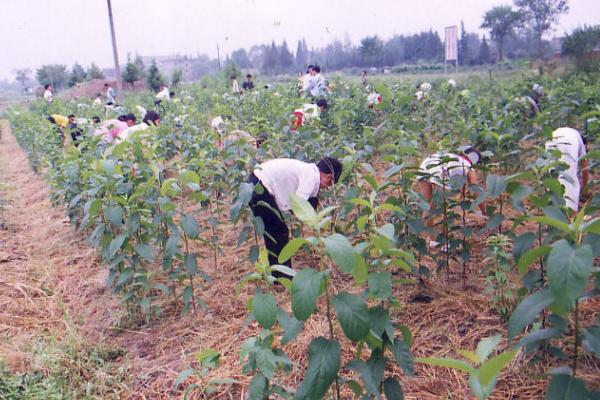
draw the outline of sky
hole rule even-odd
[[[478,29],[484,12],[497,5],[508,5],[511,1],[493,0],[326,0],[313,2],[284,0],[112,0],[119,57],[121,63],[125,62],[128,53],[145,56],[206,54],[216,58],[216,45],[220,47],[222,56],[239,48],[286,39],[290,49],[294,52],[298,40],[305,37],[309,47],[319,48],[336,39],[358,43],[362,37],[376,34],[384,40],[396,34],[408,34],[430,29],[437,30],[443,38],[443,28],[463,21],[467,31],[485,32]],[[87,67],[94,61],[102,68],[113,66],[111,41],[106,0],[0,0],[4,17],[0,27],[0,79],[14,79],[14,69],[27,67],[33,70],[43,64],[58,63],[70,66],[76,61]],[[600,0],[569,0],[570,12],[562,17],[555,33],[560,35],[584,24],[593,25],[600,24]]]

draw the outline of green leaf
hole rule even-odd
[[[339,268],[344,272],[351,274],[356,266],[356,260],[352,245],[346,237],[340,234],[336,233],[334,234],[323,239],[323,240],[327,254],[331,257]]]
[[[382,300],[389,299],[392,295],[392,281],[391,274],[388,270],[388,272],[373,272],[368,275],[368,284],[370,298],[371,297]]]
[[[569,225],[557,219],[545,216],[539,216],[535,217],[529,217],[528,220],[540,223],[547,225],[552,226],[566,233],[571,234],[572,230]]]
[[[152,246],[148,244],[139,243],[134,245],[134,249],[137,254],[144,259],[149,262],[153,262],[154,261],[153,250]]]
[[[600,218],[596,218],[584,224],[582,229],[584,233],[590,233],[598,235],[600,235]]]
[[[481,364],[486,361],[489,356],[497,346],[500,343],[501,337],[500,335],[495,335],[495,336],[483,339],[478,343],[476,351],[477,359],[477,364]]]
[[[387,378],[383,383],[384,394],[385,394],[387,400],[404,400],[404,395],[402,387],[396,379],[392,378]]]
[[[167,240],[166,244],[165,245],[165,251],[164,249],[165,256],[173,256],[178,252],[179,248],[180,239],[179,235],[176,233],[170,236]]]
[[[256,362],[257,366],[267,379],[272,379],[276,368],[276,357],[271,349],[269,348],[260,347],[256,353]]]
[[[296,391],[295,399],[319,400],[323,397],[337,376],[340,365],[341,348],[338,342],[334,340],[328,340],[322,337],[318,337],[311,342],[309,346],[308,366],[303,380]]]
[[[188,214],[183,214],[181,221],[181,225],[183,230],[187,236],[193,239],[198,238],[200,231],[199,226],[196,220],[192,215]]]
[[[331,300],[336,312],[336,315],[345,334],[351,341],[355,342],[366,338],[369,331],[369,313],[366,304],[360,297],[344,292],[337,295]]]
[[[104,213],[107,219],[110,223],[116,227],[120,227],[123,223],[123,209],[119,206],[106,206],[108,207],[104,207]]]
[[[348,363],[348,368],[359,373],[364,385],[366,391],[370,394],[375,395],[379,398],[380,396],[378,388],[378,383],[373,378],[373,371],[371,367],[366,363],[362,361],[358,360],[354,360]]]
[[[520,347],[524,347],[538,342],[544,340],[548,340],[548,339],[560,337],[561,333],[559,329],[555,328],[544,328],[546,329],[541,329],[534,332],[522,338],[514,347],[516,348]]]
[[[412,354],[408,345],[405,341],[396,339],[392,348],[392,351],[397,364],[402,368],[407,375],[412,376],[414,375],[414,362]]]
[[[196,359],[201,365],[212,368],[216,368],[218,366],[218,362],[220,357],[220,353],[216,350],[211,348],[208,348],[194,354]]]
[[[116,237],[110,242],[109,251],[109,257],[112,258],[121,247],[126,239],[126,236],[123,234],[121,234]]]
[[[306,224],[310,226],[314,226],[318,223],[318,219],[317,215],[315,211],[308,201],[298,196],[293,192],[290,196],[290,205],[293,212],[296,217],[301,221]]]
[[[259,292],[254,295],[252,305],[253,303],[253,308],[252,312],[254,317],[264,329],[269,329],[272,327],[276,320],[276,313],[277,309],[276,302],[274,296],[270,293],[265,293]]]
[[[589,393],[586,388],[584,382],[569,375],[561,374],[554,376],[550,382],[546,393],[545,400],[588,400]]]
[[[189,377],[196,372],[193,368],[189,368],[178,374],[178,375],[174,382],[172,391],[176,391],[181,384]]]
[[[519,258],[518,263],[519,274],[521,278],[526,274],[530,265],[541,257],[545,256],[547,254],[552,250],[552,246],[543,246],[539,247],[533,248],[527,251]]]
[[[294,238],[286,244],[279,254],[278,258],[278,262],[282,264],[289,260],[293,256],[294,256],[301,247],[306,244],[310,244],[306,239],[300,238]]]
[[[600,357],[600,327],[591,327],[583,330],[583,346],[586,351],[593,353],[598,357]]]
[[[488,196],[493,198],[498,197],[506,190],[507,184],[507,177],[490,174],[486,179],[486,184]]]
[[[460,360],[449,358],[438,358],[426,357],[424,358],[416,358],[415,361],[420,363],[429,364],[427,365],[437,366],[459,370],[470,374],[474,371],[473,367],[465,362]]]
[[[368,268],[365,261],[364,257],[359,254],[355,254],[356,264],[355,268],[352,273],[355,283],[358,285],[362,284],[367,281],[368,277]]]
[[[548,288],[545,288],[525,298],[517,307],[513,312],[509,320],[508,329],[509,339],[513,338],[523,330],[527,325],[531,324],[540,312],[554,302],[554,296]]]
[[[316,310],[316,301],[318,297],[323,277],[323,275],[314,269],[306,268],[297,272],[292,282],[291,299],[292,310],[294,315],[298,320],[304,321]]]
[[[495,380],[504,367],[515,357],[519,350],[517,349],[515,350],[507,351],[496,356],[490,359],[483,363],[479,369],[479,373],[478,374],[479,380],[484,387],[486,387],[494,380]]]
[[[268,398],[268,383],[266,378],[261,374],[259,374],[254,376],[250,382],[248,390],[249,391],[248,396],[248,400],[264,400]]]
[[[556,302],[565,311],[570,309],[576,300],[584,290],[586,286],[593,267],[593,257],[591,247],[586,245],[576,249],[571,246],[565,239],[554,243],[547,261],[548,279],[549,286],[556,300]]]
[[[277,312],[277,319],[282,327],[284,328],[284,334],[281,339],[281,343],[284,345],[292,341],[304,328],[304,323],[289,315],[285,311],[278,307]]]
[[[174,178],[169,178],[164,181],[161,187],[161,195],[163,196],[174,197],[178,195],[180,190],[179,186],[177,184],[177,180]]]
[[[189,254],[185,254],[184,261],[184,265],[186,269],[188,274],[193,277],[194,276],[198,273],[198,269],[197,258],[196,254],[188,253]]]

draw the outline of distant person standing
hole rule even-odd
[[[240,93],[239,82],[238,84],[237,78],[235,75],[231,75],[230,77],[232,86],[232,93],[235,95],[239,95]]]
[[[251,74],[247,74],[246,76],[246,80],[244,82],[242,86],[243,90],[247,91],[255,89],[254,88],[254,84],[252,80],[252,76]]]
[[[45,90],[43,95],[44,101],[45,99],[48,103],[52,103],[53,101],[53,88],[51,84],[46,84],[44,87]]]
[[[112,106],[115,105],[115,93],[113,88],[107,83],[106,84],[105,82],[104,87],[106,91],[106,105]]]
[[[314,98],[322,97],[328,94],[328,84],[326,79],[320,74],[321,68],[317,65],[312,68],[312,76],[311,80],[312,84],[310,91],[310,95]]]
[[[363,87],[367,88],[368,87],[367,70],[362,70],[361,75],[361,82],[363,86]]]

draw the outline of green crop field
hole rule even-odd
[[[98,252],[96,262],[105,272],[98,283],[111,289],[107,295],[88,290],[80,298],[99,313],[97,318],[68,311],[76,326],[100,326],[111,332],[99,346],[118,344],[120,355],[89,349],[81,367],[87,385],[66,373],[35,384],[48,391],[68,385],[72,398],[207,398],[330,398],[487,399],[600,399],[600,233],[599,148],[600,86],[598,76],[573,73],[540,74],[526,69],[490,73],[486,69],[461,73],[453,85],[443,73],[369,77],[372,89],[365,89],[355,78],[330,77],[329,108],[318,118],[293,131],[289,124],[294,110],[311,101],[297,94],[295,81],[279,83],[238,96],[230,94],[226,81],[217,77],[178,88],[176,99],[155,107],[152,93],[127,94],[121,111],[140,114],[136,105],[159,112],[161,123],[114,145],[105,143],[86,124],[76,147],[67,135],[65,144],[46,116],[56,114],[112,119],[117,113],[92,105],[89,99],[32,103],[28,108],[12,106],[6,110],[11,129],[36,174],[43,176],[55,205],[65,211],[74,232]],[[337,157],[345,166],[339,183],[321,194],[321,205],[315,210],[302,198],[292,198],[293,213],[284,213],[293,237],[279,256],[280,263],[294,259],[294,279],[275,282],[270,270],[292,271],[269,265],[261,238],[265,225],[251,213],[248,204],[255,187],[246,182],[255,165],[272,158],[292,158],[315,163],[323,156]],[[565,167],[557,153],[545,150],[544,144],[558,127],[574,127],[586,138],[590,182],[582,190],[580,211],[575,212],[565,207],[564,188],[557,177]],[[482,156],[477,168],[478,183],[467,183],[464,176],[448,178],[430,205],[418,191],[419,165],[425,157],[439,151],[455,152],[465,143],[476,147]],[[534,83],[544,87],[537,114],[523,98],[531,95]],[[70,283],[91,276],[84,267],[60,275]],[[3,370],[1,383],[19,393],[15,374]],[[381,94],[381,103],[367,107],[369,90]],[[211,120],[220,115],[225,121],[220,133],[211,127]],[[418,99],[416,87],[426,80],[432,85]],[[141,351],[151,354],[141,362],[132,362]],[[258,147],[238,130],[261,142]],[[69,300],[65,308],[82,308]]]

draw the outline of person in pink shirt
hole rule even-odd
[[[116,137],[117,137],[126,129],[134,125],[136,121],[136,117],[132,113],[122,115],[115,119],[107,120],[93,133],[97,136],[103,136],[103,141],[107,143],[113,143]]]

